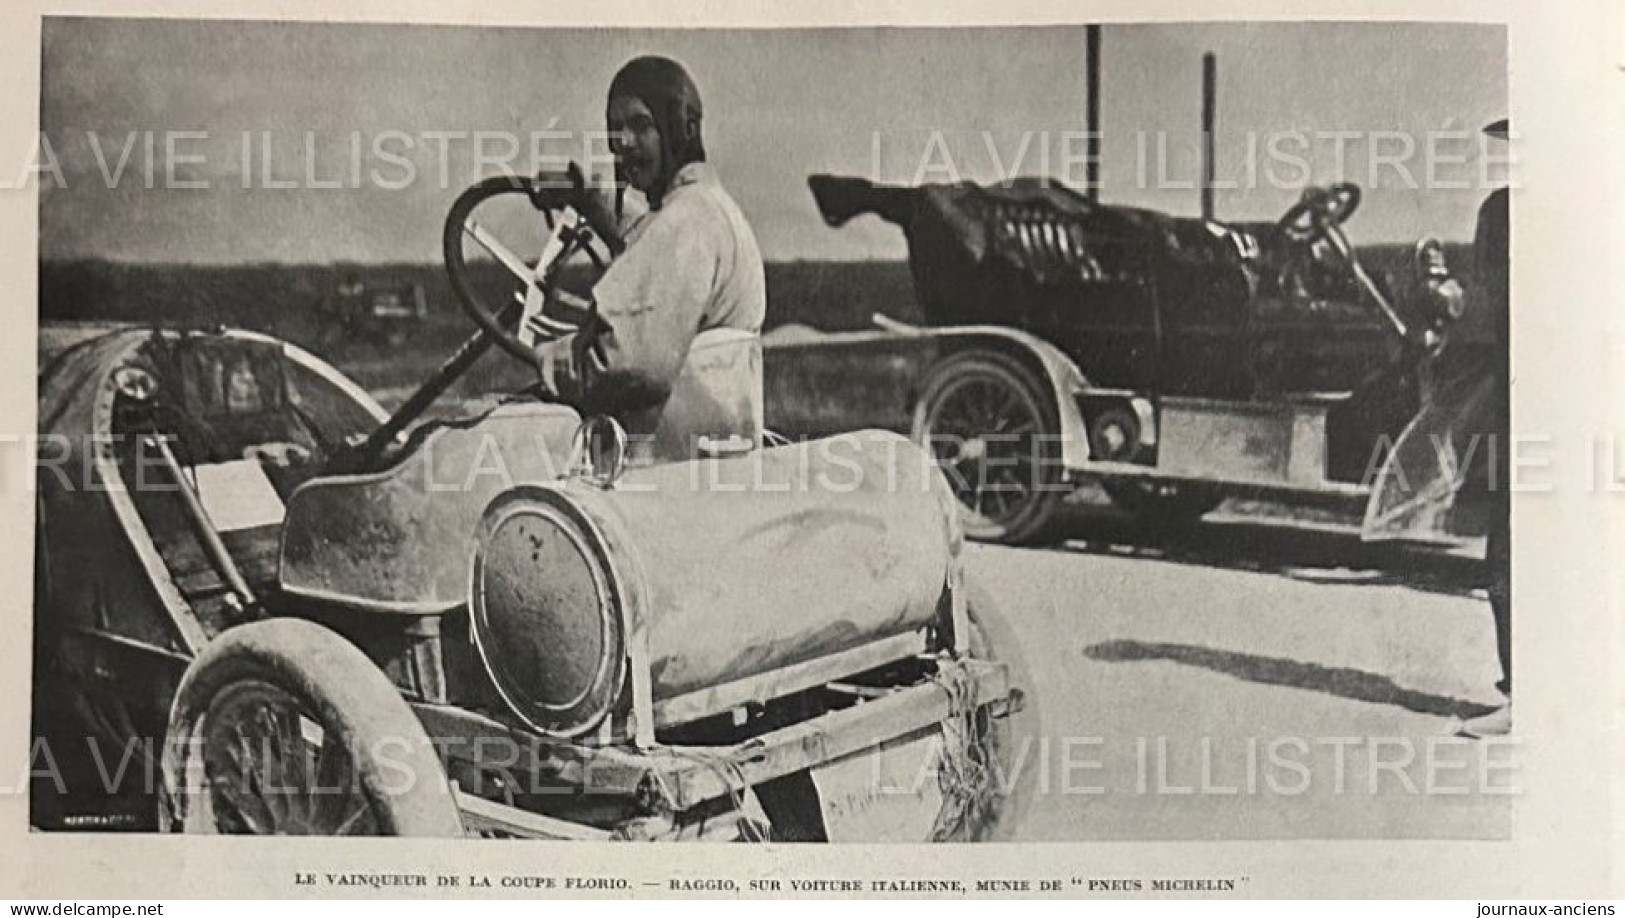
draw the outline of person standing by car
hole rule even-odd
[[[579,170],[572,168],[570,180],[578,186],[577,205],[617,255],[590,292],[590,302],[571,304],[594,314],[588,328],[538,348],[543,390],[576,404],[585,414],[607,414],[619,420],[633,439],[644,444],[648,460],[678,460],[718,450],[754,447],[762,431],[762,364],[759,336],[767,308],[764,269],[755,236],[741,211],[707,162],[701,131],[702,108],[697,87],[681,65],[664,57],[644,56],[625,64],[611,82],[606,117],[616,176],[615,214],[603,198],[584,186]],[[620,228],[618,219],[629,188],[643,195],[649,209]]]
[[[1495,384],[1489,408],[1492,429],[1486,432],[1493,438],[1494,472],[1489,483],[1491,512],[1486,560],[1489,594],[1502,677],[1496,687],[1507,697],[1504,706],[1462,722],[1457,732],[1468,737],[1506,735],[1511,729],[1512,658],[1510,608],[1510,385],[1509,343],[1510,337],[1509,273],[1510,269],[1510,188],[1502,187],[1490,194],[1480,206],[1473,244],[1478,287],[1484,294],[1478,308],[1486,320],[1482,329],[1493,358],[1492,372]],[[1486,126],[1485,134],[1501,140],[1508,139],[1509,121],[1504,119]]]

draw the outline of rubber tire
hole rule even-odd
[[[1009,841],[1037,799],[1037,775],[1042,768],[1038,758],[1044,754],[1041,710],[1029,664],[1010,620],[987,590],[967,576],[965,583],[967,614],[972,627],[966,643],[972,658],[1006,665],[1011,687],[1022,692],[1019,709],[993,721],[992,739],[1001,792],[992,807],[993,821],[957,841]]]
[[[970,657],[1007,665],[1011,685],[1023,691],[1021,710],[993,720],[993,757],[998,763],[994,789],[997,798],[988,803],[986,820],[962,826],[958,832],[935,841],[954,843],[1009,840],[1036,799],[1038,760],[1046,749],[1041,743],[1041,715],[1035,699],[1030,671],[1010,623],[988,593],[967,578],[965,585],[968,617],[972,626],[966,642]],[[826,841],[816,789],[803,771],[757,787],[773,820],[773,839],[782,842]],[[883,839],[906,843],[928,842],[933,839]]]
[[[453,837],[464,835],[463,825],[443,766],[420,722],[381,670],[359,648],[325,627],[299,619],[283,618],[254,623],[227,630],[208,645],[188,669],[172,705],[163,758],[164,798],[159,821],[166,831],[214,833],[217,826],[188,822],[185,781],[188,749],[195,749],[209,705],[221,690],[245,678],[265,681],[295,697],[326,730],[337,730],[344,741],[383,835]],[[388,748],[391,775],[382,774],[380,761],[370,753]],[[389,789],[402,773],[412,776],[411,785],[404,793]]]
[[[1193,525],[1205,514],[1217,508],[1223,501],[1224,495],[1215,489],[1189,484],[1175,485],[1173,493],[1153,493],[1144,486],[1153,482],[1135,479],[1107,479],[1102,482],[1102,487],[1114,503],[1144,524],[1175,528]],[[1167,487],[1168,482],[1154,482]]]
[[[1001,524],[981,518],[962,505],[961,520],[965,535],[973,540],[1010,545],[1040,544],[1053,539],[1057,512],[1068,491],[1062,487],[1064,474],[1059,453],[1059,428],[1058,409],[1051,394],[1033,372],[1007,355],[991,350],[968,350],[954,355],[936,364],[925,378],[913,412],[910,435],[916,444],[929,451],[926,432],[931,414],[948,386],[965,373],[983,373],[1002,380],[1009,388],[1035,408],[1045,448],[1042,489],[1037,499],[1013,520]]]

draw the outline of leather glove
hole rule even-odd
[[[550,210],[576,206],[578,199],[585,197],[586,181],[579,167],[573,162],[564,170],[541,170],[532,180],[529,194],[532,205],[539,210]]]
[[[545,397],[568,404],[576,404],[581,398],[585,389],[583,353],[576,334],[572,334],[537,345],[535,351],[540,390]]]
[[[575,209],[615,255],[625,248],[605,195],[589,184],[581,167],[572,161],[565,170],[544,170],[535,177],[530,195],[533,206],[541,210],[571,207]]]

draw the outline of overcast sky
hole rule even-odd
[[[44,28],[42,124],[62,178],[42,177],[41,255],[202,262],[433,260],[443,211],[463,185],[507,162],[526,172],[533,153],[586,158],[598,150],[605,89],[620,63],[640,52],[664,53],[685,62],[701,87],[710,157],[751,220],[769,259],[896,258],[906,253],[900,234],[871,218],[832,231],[819,220],[804,178],[819,171],[898,182],[1045,173],[1081,182],[1084,29],[584,30],[57,19]],[[1219,177],[1238,185],[1217,195],[1220,218],[1268,220],[1290,205],[1302,183],[1350,179],[1367,186],[1366,204],[1348,228],[1356,242],[1470,238],[1477,202],[1504,175],[1499,144],[1483,145],[1476,129],[1506,112],[1505,30],[1488,26],[1364,24],[1106,26],[1103,59],[1103,198],[1194,214],[1201,54],[1213,50],[1219,61]],[[1374,165],[1372,150],[1396,162]]]

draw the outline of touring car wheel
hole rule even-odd
[[[1191,525],[1223,502],[1223,493],[1197,483],[1168,481],[1148,478],[1115,478],[1102,481],[1102,487],[1114,503],[1143,523],[1166,527]]]
[[[948,358],[933,368],[925,381],[913,414],[912,438],[933,454],[962,506],[965,533],[973,539],[1010,544],[1040,542],[1051,530],[1056,512],[1067,491],[1060,458],[1057,409],[1040,380],[1024,366],[1001,354],[989,351],[968,351]]]
[[[164,755],[164,802],[161,817],[167,830],[203,834],[461,836],[462,824],[443,768],[421,724],[386,677],[361,651],[330,630],[303,620],[277,619],[230,629],[206,647],[185,675],[172,708]]]
[[[970,720],[975,729],[972,735],[976,756],[990,768],[991,782],[985,786],[976,804],[967,810],[974,818],[967,819],[938,841],[976,841],[1009,840],[1033,804],[1037,788],[1036,775],[1042,766],[1041,713],[1031,673],[1013,626],[1001,608],[980,585],[967,578],[968,654],[975,659],[1005,664],[1011,686],[1023,694],[1014,710],[995,718],[986,707],[978,709]]]

